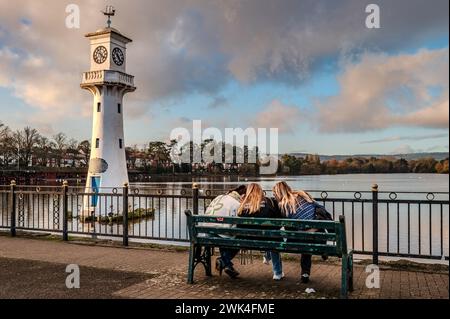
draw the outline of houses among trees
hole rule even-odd
[[[150,142],[143,147],[131,146],[126,148],[127,163],[130,171],[137,171],[147,174],[166,174],[183,173],[206,174],[223,174],[258,175],[260,163],[257,148],[250,149],[246,146],[240,147],[212,140],[206,140],[200,145],[190,143],[179,147],[174,140],[167,143],[159,141]],[[86,169],[89,164],[90,150],[91,146],[89,140],[79,141],[67,137],[63,132],[47,137],[30,127],[15,131],[0,122],[0,170],[4,171],[13,170],[25,170],[31,168],[37,171],[54,171],[71,169]],[[433,158],[425,158],[408,161],[402,158],[351,157],[339,160],[333,159],[322,161],[319,155],[307,155],[297,156],[286,154],[279,158],[278,174],[285,175],[307,175],[363,173],[449,173],[449,158],[439,161]]]
[[[13,131],[6,126],[0,123],[0,167],[3,169],[9,169],[44,168],[82,168],[88,165],[90,153],[90,145],[89,141],[85,141],[79,142],[73,139],[69,139],[65,134],[59,133],[49,138],[38,133],[36,129],[26,127],[22,130]]]

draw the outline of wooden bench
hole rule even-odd
[[[192,285],[195,267],[200,263],[204,265],[207,276],[212,276],[211,267],[211,251],[215,247],[264,251],[276,251],[282,253],[287,253],[336,256],[342,259],[341,286],[340,298],[347,298],[348,292],[353,290],[353,252],[347,249],[345,222],[345,218],[341,215],[338,221],[306,221],[282,219],[224,217],[216,217],[201,215],[194,215],[189,211],[185,211],[190,239],[190,252],[188,274],[188,283]],[[225,227],[217,224],[224,224],[233,225],[233,227]],[[307,229],[318,229],[318,232],[308,232]],[[236,238],[225,238],[220,235],[233,236]],[[279,230],[283,227],[288,230]]]

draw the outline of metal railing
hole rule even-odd
[[[147,187],[136,187],[125,185],[121,188],[109,188],[94,192],[78,187],[71,187],[65,182],[61,187],[35,186],[20,186],[13,182],[8,186],[0,186],[0,229],[9,230],[11,236],[16,236],[17,230],[60,233],[64,240],[69,240],[69,235],[84,235],[117,238],[121,238],[124,246],[128,245],[129,239],[145,239],[163,241],[185,242],[189,241],[184,212],[188,208],[196,214],[203,214],[213,198],[222,191],[200,189],[196,183],[192,188],[166,189]],[[439,192],[428,193],[412,192],[381,192],[375,184],[370,191],[331,191],[313,190],[309,191],[333,216],[337,220],[341,214],[346,217],[348,246],[359,254],[371,254],[374,264],[378,263],[379,256],[391,256],[415,258],[449,259],[449,193]],[[270,196],[270,191],[265,192]]]

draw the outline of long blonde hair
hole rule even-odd
[[[285,215],[289,215],[295,213],[299,205],[299,196],[305,200],[310,203],[314,202],[314,199],[307,193],[301,190],[297,191],[293,191],[287,183],[283,181],[276,184],[273,188],[273,193],[275,198],[278,202],[280,208]]]
[[[265,198],[264,193],[260,185],[255,183],[250,183],[247,187],[246,193],[244,197],[238,210],[238,215],[240,216],[244,210],[248,210],[249,214],[253,214],[259,211],[261,207],[261,203],[264,199]]]

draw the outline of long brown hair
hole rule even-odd
[[[228,191],[227,194],[230,194],[234,192],[238,193],[241,197],[242,196],[246,194],[247,186],[245,185],[241,185],[237,187]]]
[[[293,191],[287,183],[283,181],[276,184],[273,188],[273,193],[275,198],[278,202],[279,206],[283,213],[287,215],[295,213],[299,205],[299,196],[305,200],[311,203],[315,200],[307,193],[301,190],[297,191]]]
[[[264,193],[260,185],[255,183],[250,183],[247,187],[246,193],[244,197],[238,210],[238,215],[240,216],[244,210],[248,210],[249,214],[253,214],[259,211],[261,207],[261,203],[264,199],[265,198]]]

